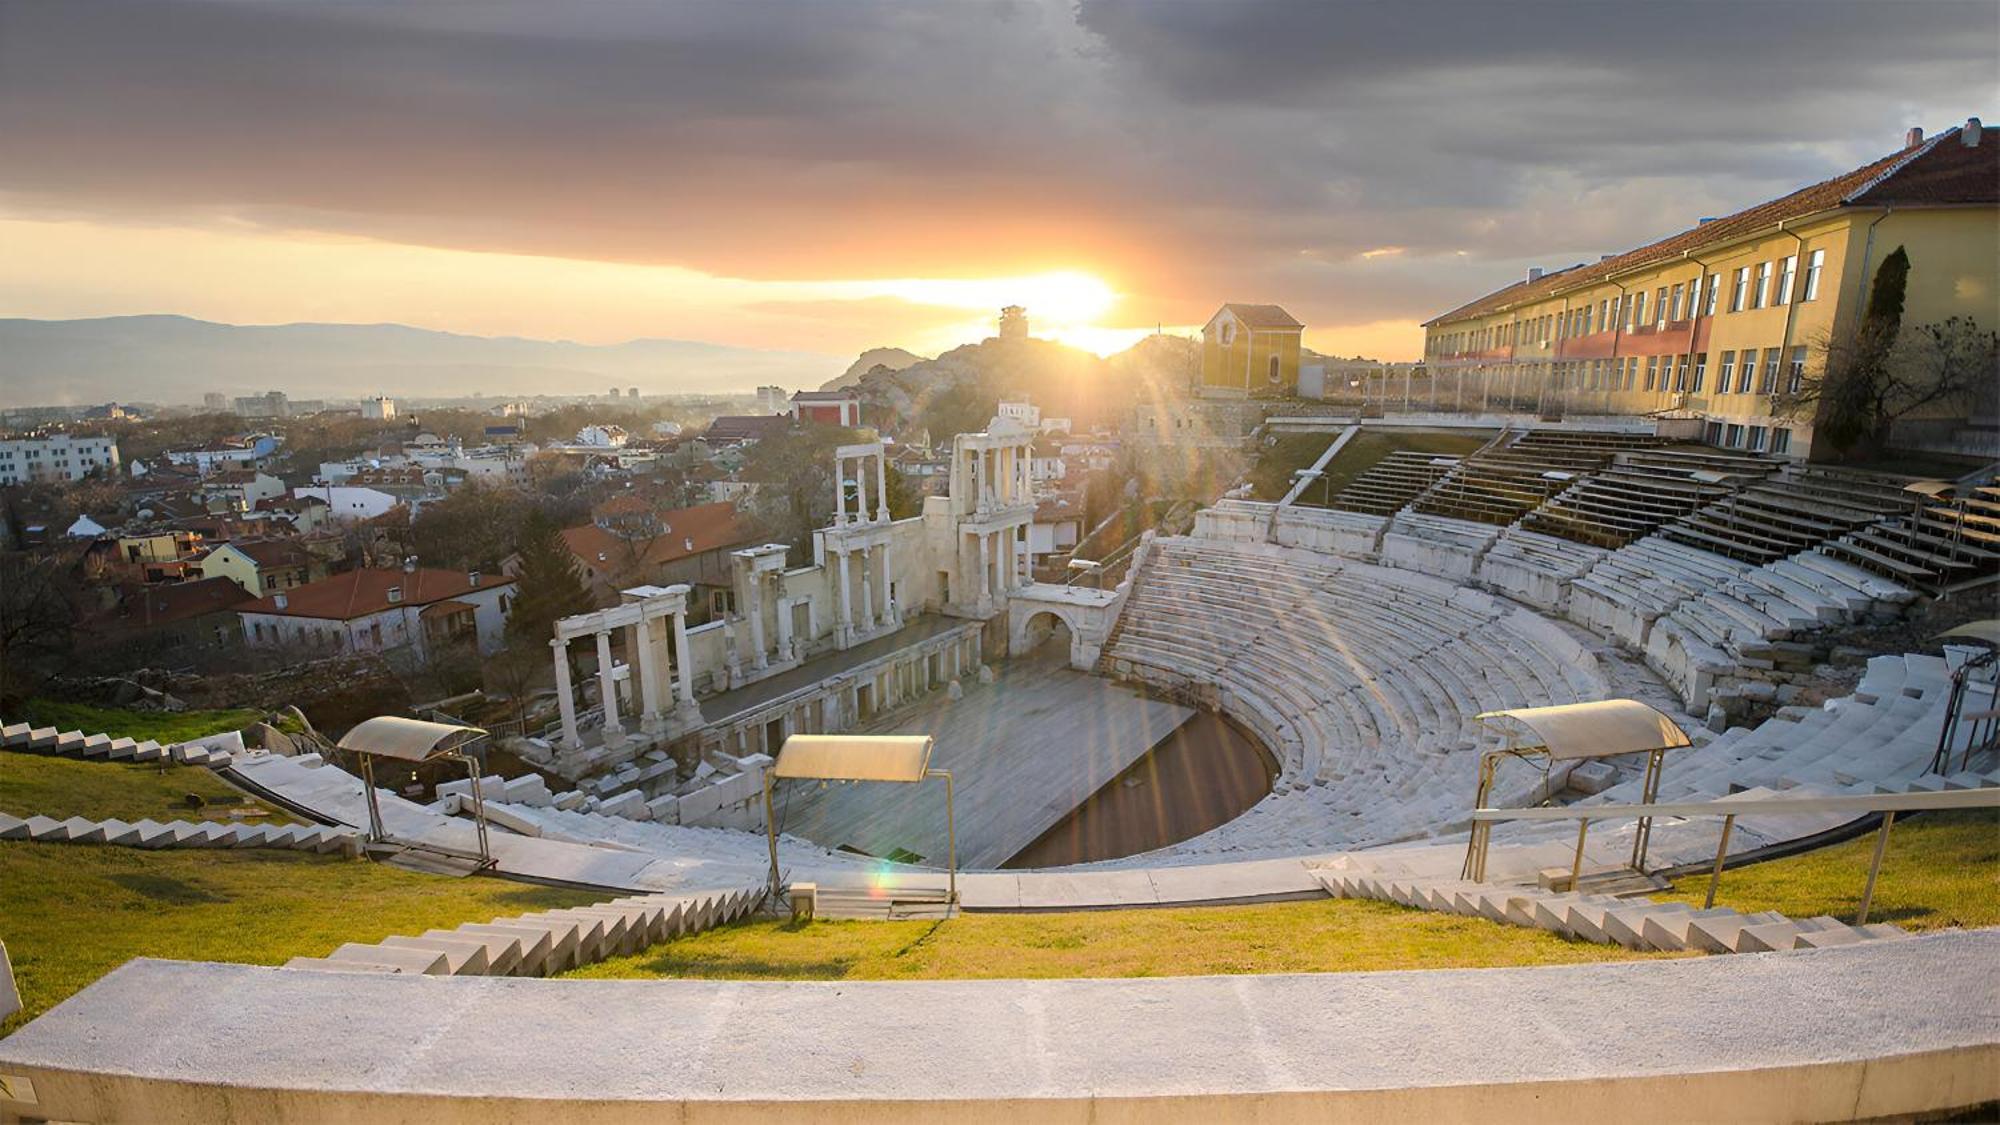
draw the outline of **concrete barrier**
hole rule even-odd
[[[35,1102],[0,1102],[0,1114],[83,1120],[211,1121],[638,1122],[672,1112],[688,1122],[738,1122],[784,1115],[853,1122],[1139,1122],[1439,1120],[1812,1121],[1933,1113],[2000,1099],[2000,988],[1988,970],[2000,953],[2000,933],[1982,931],[1795,953],[1538,968],[1149,979],[892,982],[544,981],[510,978],[301,973],[251,966],[135,960],[0,1044],[0,1079],[32,1083]]]

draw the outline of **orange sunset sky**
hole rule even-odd
[[[1993,5],[1831,6],[1808,21],[1792,3],[1738,6],[1725,36],[1684,6],[1577,5],[1527,21],[1504,6],[1015,2],[973,4],[181,2],[0,2],[0,316],[44,319],[169,312],[233,323],[373,322],[600,343],[659,336],[844,356],[881,344],[930,353],[988,334],[998,305],[1027,305],[1037,333],[1108,353],[1156,327],[1190,332],[1223,300],[1282,303],[1308,324],[1308,347],[1403,360],[1420,353],[1421,321],[1539,266],[1595,259],[1894,150],[1904,126],[1961,120],[1990,89]]]

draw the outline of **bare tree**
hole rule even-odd
[[[79,617],[74,585],[61,559],[8,552],[0,555],[0,702],[11,704],[28,695],[69,660],[74,646],[73,624]]]
[[[1897,422],[1953,408],[1970,413],[1994,413],[2000,388],[2000,334],[1983,329],[1971,318],[1953,317],[1942,322],[1903,328],[1886,346],[1859,333],[1844,340],[1824,339],[1825,364],[1817,371],[1807,371],[1780,388],[1773,401],[1774,413],[1787,418],[1817,423],[1817,433],[1837,452],[1859,461],[1877,457],[1887,449]]]

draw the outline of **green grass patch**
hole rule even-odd
[[[781,920],[757,920],[663,943],[650,950],[574,970],[569,976],[594,978],[841,979],[856,980],[1123,977],[1484,967],[1626,960],[1661,956],[1569,940],[1549,933],[1367,900],[1329,899],[1248,906],[1095,911],[1045,914],[966,914],[944,922],[822,921],[800,926]]]
[[[1302,505],[1321,506],[1329,495],[1336,495],[1351,481],[1390,454],[1404,449],[1456,456],[1474,452],[1494,436],[1490,432],[1373,430],[1365,429],[1355,435],[1324,469],[1323,483],[1312,484],[1299,499]],[[1264,448],[1249,476],[1259,500],[1277,501],[1291,488],[1295,471],[1310,468],[1337,435],[1331,434],[1288,434],[1279,436],[1274,445]]]
[[[245,709],[171,712],[140,711],[34,698],[23,704],[21,715],[9,717],[11,721],[27,721],[38,727],[52,726],[64,731],[79,731],[87,735],[101,733],[113,736],[156,740],[163,744],[187,741],[239,729],[261,718],[261,712]]]
[[[2000,809],[1926,813],[1899,819],[1893,827],[1871,907],[1869,922],[1885,922],[1913,932],[2000,925]],[[1724,871],[1715,905],[1747,913],[1774,909],[1796,919],[1824,915],[1852,922],[1858,908],[1876,838],[1873,834],[1791,857]],[[1707,893],[1706,875],[1682,877],[1674,892],[1656,898],[1700,905]]]
[[[368,942],[502,916],[600,901],[607,895],[526,885],[488,878],[453,878],[415,873],[358,860],[283,851],[182,850],[153,852],[107,846],[0,842],[0,940],[6,943],[26,1009],[0,1025],[2,1036],[135,956],[277,965],[294,956],[324,956],[346,941]]]
[[[74,759],[15,752],[0,752],[0,811],[22,817],[42,815],[60,819],[77,815],[94,820],[115,818],[131,822],[147,818],[155,820],[251,820],[261,823],[292,823],[297,819],[241,792],[204,767]]]

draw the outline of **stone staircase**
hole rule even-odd
[[[1853,926],[1827,916],[1793,920],[1775,912],[1743,914],[1729,908],[1697,909],[1682,903],[1660,903],[1647,898],[1557,892],[1536,887],[1484,884],[1321,867],[1312,872],[1332,896],[1394,902],[1419,909],[1487,919],[1496,922],[1544,930],[1579,940],[1619,945],[1632,950],[1674,952],[1745,953],[1818,948],[1906,938],[1912,936],[1887,923]]]
[[[146,762],[167,759],[179,764],[218,767],[227,765],[232,757],[230,751],[210,749],[196,743],[162,744],[152,739],[142,740],[98,734],[87,735],[79,731],[61,731],[55,727],[34,727],[30,722],[0,723],[0,748],[86,759]]]
[[[760,885],[690,893],[666,893],[629,896],[593,905],[496,918],[486,923],[466,923],[452,930],[432,929],[415,936],[393,935],[375,943],[346,943],[324,958],[294,957],[283,968],[303,971],[454,976],[548,976],[613,957],[639,952],[669,938],[702,932],[750,913],[762,900],[765,889]]]
[[[0,812],[0,840],[24,840],[49,843],[87,843],[117,845],[144,849],[264,847],[328,853],[360,854],[360,834],[350,827],[304,824],[262,824],[173,820],[162,824],[149,819],[129,823],[115,818],[95,822],[79,816],[60,820],[44,816],[21,818]]]

